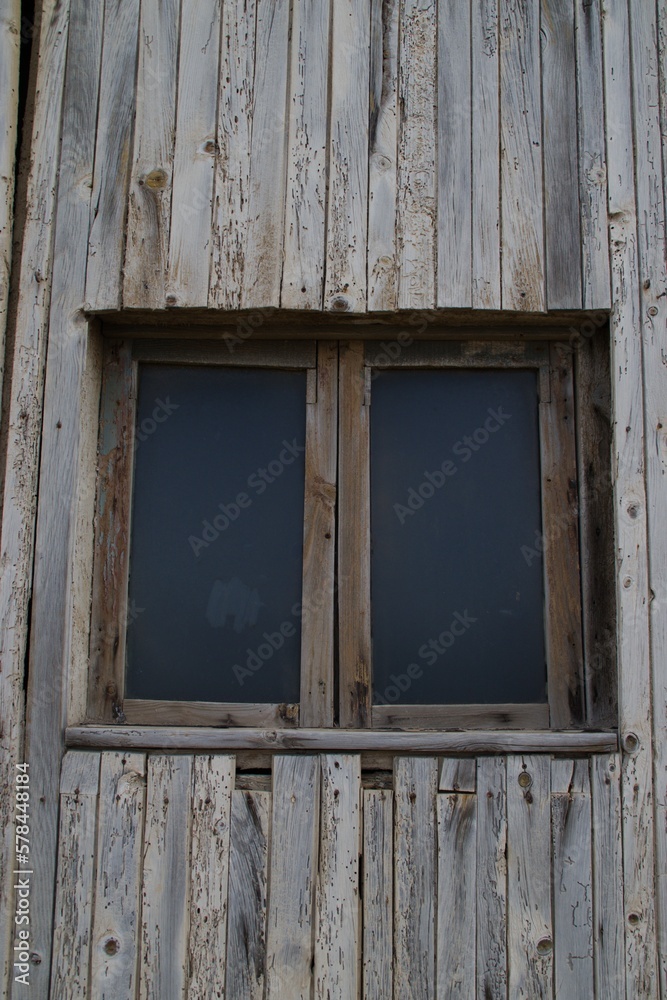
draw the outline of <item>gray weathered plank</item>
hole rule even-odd
[[[89,965],[90,961],[98,795],[100,768],[100,753],[70,752],[64,757],[61,778],[60,817],[53,944],[53,957],[50,996],[54,998],[68,997],[72,1000],[84,1000],[88,995]]]
[[[198,756],[193,759],[192,806],[179,822],[187,826],[191,814],[192,820],[190,860],[190,909],[188,942],[189,954],[187,990],[188,1000],[207,1000],[212,997],[225,996],[225,963],[223,959],[227,940],[228,910],[228,886],[230,874],[230,818],[232,794],[235,777],[235,759],[229,756],[217,755],[212,757]]]
[[[90,996],[103,1000],[134,1000],[137,994],[138,964],[140,949],[140,893],[144,840],[144,827],[146,796],[145,757],[140,754],[103,753],[100,780],[100,803],[98,823],[98,842],[93,929],[93,950],[91,967]]]
[[[399,0],[371,0],[369,157],[368,232],[368,310],[396,310],[398,280],[396,250],[397,158],[398,35]]]
[[[550,760],[546,754],[522,757],[509,757],[507,763],[507,839],[508,889],[508,981],[510,997],[551,997],[553,976],[553,940],[551,908],[550,781]]]
[[[394,995],[404,1000],[434,1000],[436,995],[435,972],[436,947],[435,936],[436,910],[436,812],[437,762],[434,758],[402,758],[395,760],[394,775],[395,825],[394,832]]]
[[[139,999],[146,1000],[158,996],[175,1000],[185,996],[188,976],[188,928],[190,873],[190,820],[193,758],[189,756],[156,756],[149,757],[146,804],[145,841],[142,888],[142,914],[140,940],[141,954]]]
[[[560,1000],[586,999],[594,995],[593,955],[593,896],[591,806],[589,764],[587,760],[553,760],[551,781],[552,788],[553,900],[554,940],[554,996]]]
[[[315,916],[315,896],[318,856],[320,797],[320,761],[316,755],[302,756],[276,756],[273,767],[270,878],[267,929],[267,944],[265,1000],[283,1000],[287,995],[293,1000],[310,1000],[312,995],[313,935]]]
[[[365,790],[363,802],[363,938],[362,945],[363,967],[363,1000],[385,1000],[392,996],[393,971],[393,796],[390,790]]]
[[[137,81],[136,85],[133,156],[130,178],[126,244],[124,266],[123,303],[124,307],[164,309],[166,292],[165,283],[168,260],[172,192],[178,51],[180,27],[180,0],[141,0]]]
[[[471,0],[438,0],[437,100],[438,116],[438,162],[437,221],[437,307],[468,308],[472,305],[472,132],[471,53]],[[492,145],[487,135],[487,146]]]
[[[268,862],[271,804],[271,794],[266,791],[236,791],[232,793],[230,869],[226,962],[226,1000],[262,1000],[264,992],[266,940]]]
[[[582,305],[582,262],[580,220],[577,131],[577,100],[573,0],[542,0],[541,8],[542,68],[542,121],[544,149],[545,253],[547,304],[548,309],[579,309]]]
[[[91,207],[85,299],[90,310],[117,309],[121,307],[123,258],[126,239],[125,227],[131,154],[139,23],[139,0],[106,0],[104,7],[104,26],[102,60]]]
[[[4,95],[0,108],[0,393],[2,388],[5,358],[5,337],[12,252],[12,243],[14,208],[15,160],[16,155],[19,93],[19,68],[21,5],[20,0],[1,0],[0,5],[0,93]]]
[[[282,308],[322,309],[325,260],[325,219],[327,188],[328,91],[330,48],[330,0],[305,0],[294,5],[290,54],[291,74],[288,109],[289,113],[284,249],[281,301]]]
[[[500,65],[501,179],[502,230],[502,308],[509,310],[545,311],[546,306],[544,252],[541,85],[540,72],[540,4],[525,0],[499,0]]]
[[[466,1000],[474,996],[476,985],[476,951],[473,945],[476,935],[476,904],[477,796],[473,794],[442,793],[437,796],[438,852],[438,895],[436,961],[437,996],[443,1000]]]
[[[476,993],[477,1000],[507,1000],[507,814],[506,791],[506,759],[502,757],[479,758],[477,769],[477,898],[476,902],[477,924],[476,955],[477,988]]]
[[[167,288],[166,303],[171,306],[207,306],[212,252],[212,214],[216,145],[218,78],[220,44],[221,0],[182,0],[177,102]]]
[[[455,758],[447,757],[442,760],[440,768],[439,792],[455,792],[474,793],[476,789],[476,778],[477,762],[475,758]]]
[[[596,756],[591,759],[591,787],[593,850],[593,902],[594,918],[593,941],[596,997],[617,997],[621,1000],[625,998],[623,876],[621,814],[621,762],[618,753],[607,756]]]

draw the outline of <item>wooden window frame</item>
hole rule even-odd
[[[87,719],[89,723],[126,723],[130,725],[256,727],[277,728],[301,726],[332,727],[334,719],[334,591],[337,389],[337,346],[336,342],[295,341],[247,342],[230,351],[222,341],[107,340],[103,362],[95,532]],[[125,636],[128,612],[129,559],[138,367],[142,363],[299,370],[307,372],[300,694],[299,704],[257,704],[126,699],[124,695],[125,671]]]
[[[574,388],[572,355],[547,342],[520,342],[432,341],[412,344],[392,358],[371,341],[351,341],[341,344],[339,366],[339,631],[340,723],[342,727],[411,730],[461,728],[567,729],[584,725],[583,663]],[[548,700],[546,704],[376,705],[372,703],[370,468],[370,422],[373,370],[453,369],[533,369],[538,373],[541,495],[544,553],[545,628]]]

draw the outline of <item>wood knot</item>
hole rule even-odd
[[[536,948],[538,955],[545,956],[550,954],[553,948],[553,943],[551,937],[542,937],[537,943]]]
[[[161,190],[166,188],[168,180],[167,172],[163,168],[158,168],[151,171],[140,179],[139,183],[153,190]]]
[[[639,737],[633,732],[628,732],[623,736],[622,744],[624,751],[629,754],[635,753],[639,749],[640,743]]]
[[[104,952],[108,955],[113,955],[117,954],[120,949],[120,944],[118,940],[110,936],[104,943],[103,948]]]
[[[526,771],[522,771],[519,775],[517,780],[521,788],[526,789],[530,788],[532,784],[533,780],[531,774]]]
[[[335,312],[347,312],[351,311],[352,305],[351,301],[346,295],[337,295],[332,298],[330,305],[330,309]]]

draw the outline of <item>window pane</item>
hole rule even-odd
[[[434,704],[536,702],[546,701],[542,560],[525,558],[521,547],[532,547],[541,528],[537,375],[531,371],[375,371],[371,400],[371,486],[373,683],[375,703]]]
[[[300,611],[302,576],[306,372],[147,365],[140,366],[131,544],[126,689],[129,698],[250,702],[295,702],[299,701]]]

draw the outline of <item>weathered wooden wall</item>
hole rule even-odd
[[[280,307],[343,313],[437,308],[541,312],[556,309],[610,310],[618,622],[624,981],[602,996],[637,998],[667,997],[667,530],[667,272],[665,244],[667,129],[667,1],[640,0],[169,0],[44,0],[37,73],[37,97],[12,364],[0,561],[2,760],[9,778],[20,743],[24,676],[31,618],[26,738],[33,784],[33,849],[42,861],[33,897],[33,996],[48,997],[59,804],[59,773],[77,599],[76,529],[92,515],[80,471],[95,460],[87,429],[94,416],[94,392],[87,396],[87,356],[97,348],[95,330],[83,310],[166,309]],[[0,943],[7,970],[11,899],[0,898]],[[81,800],[82,823],[93,829],[97,784]],[[407,977],[415,959],[396,927],[394,942],[406,961],[396,974]],[[611,858],[605,841],[594,841],[594,857]],[[3,830],[11,829],[11,805],[2,801]],[[507,935],[508,954],[519,953],[521,939]],[[535,840],[544,857],[545,817]],[[614,882],[601,881],[598,907]]]

